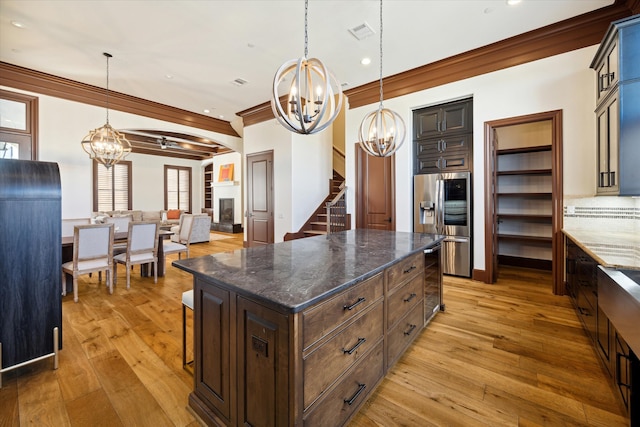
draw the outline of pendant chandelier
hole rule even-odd
[[[305,0],[304,57],[285,62],[278,70],[274,77],[271,104],[272,110],[278,122],[290,131],[301,134],[312,134],[322,131],[333,122],[338,115],[342,106],[342,90],[340,84],[322,62],[315,58],[308,59],[308,37],[307,32],[308,0]],[[278,86],[286,80],[290,80],[289,93],[283,97],[286,103],[281,100],[278,91]]]
[[[103,164],[107,169],[126,157],[132,150],[130,142],[126,139],[124,135],[113,128],[109,123],[109,59],[113,56],[106,52],[102,54],[107,58],[106,103],[106,124],[99,128],[90,131],[83,139],[81,143],[83,150],[88,153],[91,159],[95,159],[98,162]]]
[[[382,7],[382,0],[380,0],[380,81],[380,103],[378,109],[366,115],[361,123],[359,130],[359,144],[364,149],[367,154],[378,157],[387,157],[392,155],[400,148],[404,141],[406,132],[405,123],[398,113],[383,107],[383,80],[382,75],[383,53],[383,30]]]

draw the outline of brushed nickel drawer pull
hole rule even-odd
[[[358,305],[366,300],[366,298],[362,297],[360,297],[356,302],[351,305],[345,305],[343,306],[343,310],[349,310],[349,311],[356,307]]]
[[[366,342],[366,338],[358,338],[358,340],[357,342],[351,349],[347,350],[348,349],[343,349],[343,353],[346,354],[350,355],[360,346],[364,343]]]
[[[404,332],[404,335],[407,336],[409,335],[415,330],[416,326],[415,324],[410,324],[410,327],[408,331]]]
[[[417,268],[415,265],[413,265],[407,269],[403,271],[405,274],[410,272]]]
[[[409,302],[414,299],[417,295],[416,293],[411,293],[408,298],[402,300],[405,302]]]
[[[344,403],[346,403],[350,406],[354,403],[357,398],[362,392],[366,388],[366,384],[362,384],[358,383],[359,388],[358,389],[352,397],[348,399],[343,399]]]

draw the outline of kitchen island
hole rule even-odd
[[[189,398],[189,406],[209,425],[232,426],[293,426],[342,425],[350,419],[429,320],[442,307],[439,247],[444,236],[372,230],[352,230],[343,232],[172,262],[174,266],[194,275],[194,323],[195,387]]]

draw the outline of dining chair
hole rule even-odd
[[[163,240],[163,249],[165,255],[178,253],[179,259],[181,259],[181,254],[186,252],[186,257],[189,258],[189,249],[194,220],[194,214],[183,214],[181,225],[179,232],[179,242]]]
[[[78,302],[78,276],[89,273],[106,271],[106,279],[110,294],[113,294],[113,253],[114,228],[113,224],[91,224],[74,226],[73,251],[73,260],[62,264],[62,296],[66,295],[66,274],[72,275],[73,281],[74,302]]]
[[[154,283],[157,283],[158,242],[159,222],[155,221],[131,221],[128,226],[127,248],[125,253],[119,254],[113,257],[114,263],[114,283],[117,283],[117,264],[124,264],[126,267],[126,273],[127,289],[130,289],[130,278],[131,266],[139,264],[145,264],[152,263],[154,272]]]

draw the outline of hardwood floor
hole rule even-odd
[[[444,291],[447,311],[438,315],[399,361],[350,423],[350,427],[371,426],[522,426],[555,425],[626,426],[627,422],[591,346],[567,298],[551,295],[550,275],[530,270],[502,268],[498,284],[490,285],[446,276]],[[74,304],[72,294],[63,298],[63,349],[60,353],[59,370],[53,371],[50,359],[4,374],[0,398],[0,426],[48,425],[53,426],[194,426],[199,424],[187,408],[187,397],[193,385],[193,377],[182,368],[181,339],[181,294],[192,287],[192,277],[169,265],[176,255],[167,259],[167,275],[154,285],[152,279],[132,274],[131,290],[125,290],[124,270],[120,268],[118,284],[111,296],[95,275],[80,278],[78,303]],[[191,245],[191,255],[196,256],[242,248],[242,234],[229,239]]]

